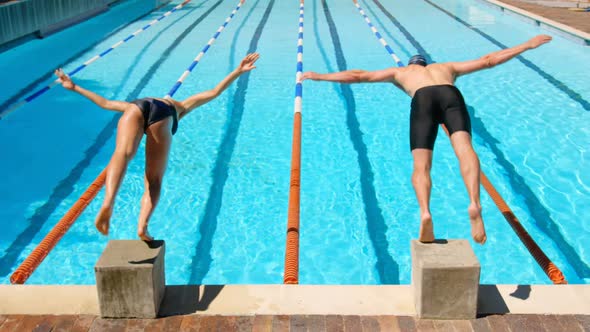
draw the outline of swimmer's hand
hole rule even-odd
[[[238,71],[241,73],[244,73],[256,68],[257,67],[253,65],[259,58],[259,54],[257,53],[252,53],[250,54],[249,54],[243,59],[238,67]]]
[[[58,68],[60,69],[55,70],[54,74],[59,78],[61,82],[63,87],[69,90],[73,90],[75,87],[75,85],[69,76],[65,73],[64,72],[62,68]]]
[[[301,81],[303,81],[307,79],[316,80],[318,74],[315,72],[309,71],[304,73],[303,73],[301,77]]]
[[[529,49],[533,49],[538,47],[542,45],[543,44],[547,43],[552,40],[552,37],[547,35],[538,35],[532,38],[526,43]]]

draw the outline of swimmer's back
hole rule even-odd
[[[411,97],[413,97],[415,92],[419,89],[424,87],[436,85],[453,85],[456,77],[450,65],[443,63],[441,64],[431,64],[425,67],[414,65],[401,68],[396,75],[395,79],[407,94]]]

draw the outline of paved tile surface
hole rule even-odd
[[[432,331],[436,332],[453,331],[495,331],[533,332],[554,331],[589,331],[590,315],[492,315],[472,320],[423,320],[406,316],[335,316],[306,315],[246,316],[216,316],[196,315],[174,316],[152,319],[103,319],[99,317],[66,315],[59,316],[45,315],[0,315],[0,332],[57,331],[110,331],[134,332],[147,331],[216,331],[225,332],[238,331],[267,332],[284,331],[290,332],[303,331],[350,331],[359,332],[382,331]]]

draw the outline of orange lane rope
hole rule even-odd
[[[566,284],[568,283],[561,271],[545,254],[532,238],[504,200],[489,180],[483,171],[480,170],[481,183],[507,221],[525,246],[542,269],[554,284]],[[442,126],[448,137],[448,130],[443,124]]]
[[[13,273],[10,278],[11,284],[23,284],[30,276],[54,247],[98,193],[101,189],[105,182],[106,176],[106,167],[78,200],[46,236],[19,267]]]
[[[295,113],[292,151],[290,189],[288,215],[288,224],[286,244],[285,266],[284,279],[284,284],[298,284],[299,258],[299,232],[300,210],[300,171],[301,149],[301,113]]]
[[[301,0],[299,10],[299,21],[297,51],[297,66],[295,92],[294,111],[294,119],[292,145],[291,170],[289,198],[288,213],[284,274],[284,284],[298,284],[299,260],[299,238],[300,216],[300,176],[301,154],[301,120],[302,98],[302,84],[301,77],[303,73],[303,31],[304,9],[304,1]]]
[[[517,218],[483,172],[480,172],[481,182],[484,187],[507,221],[541,268],[554,284],[566,284],[568,283],[561,271],[546,255],[536,243]]]

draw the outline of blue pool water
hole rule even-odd
[[[298,1],[248,0],[174,96],[179,99],[212,87],[237,65],[246,52],[260,52],[256,70],[241,78],[215,100],[183,118],[175,135],[161,201],[150,223],[151,234],[166,241],[167,283],[266,284],[282,283],[289,183],[298,18]],[[420,50],[436,62],[468,60],[522,42],[539,33],[553,34],[553,42],[496,68],[467,76],[457,81],[472,114],[474,144],[484,171],[534,239],[572,283],[590,283],[590,172],[590,160],[586,155],[590,140],[590,78],[582,64],[590,63],[590,49],[476,0],[365,0],[361,6],[403,62]],[[418,210],[410,180],[412,162],[408,144],[409,97],[388,84],[342,85],[309,81],[304,83],[302,148],[300,278],[302,284],[410,284],[409,240],[418,237]],[[81,195],[109,161],[114,145],[117,115],[100,109],[80,96],[57,87],[0,121],[0,181],[0,283],[9,283],[9,276]],[[109,98],[130,100],[136,97],[165,95],[238,3],[230,0],[195,0],[74,76],[76,82]],[[171,9],[178,1],[146,14],[145,1],[127,0],[95,18],[42,40],[32,41],[0,54],[0,108],[5,106],[52,82],[51,71],[62,64],[68,72]],[[102,190],[29,280],[29,284],[94,284],[94,265],[109,239],[134,239],[143,185],[143,143],[128,171],[116,204],[109,238],[100,236],[92,224],[104,194]],[[375,70],[395,65],[350,1],[308,0],[305,7],[304,70],[323,72],[357,68]],[[550,282],[482,188],[482,202],[488,235],[486,246],[473,245],[482,266],[482,283],[543,284]],[[432,208],[437,238],[471,238],[466,210],[468,201],[451,145],[441,130],[434,152]]]

